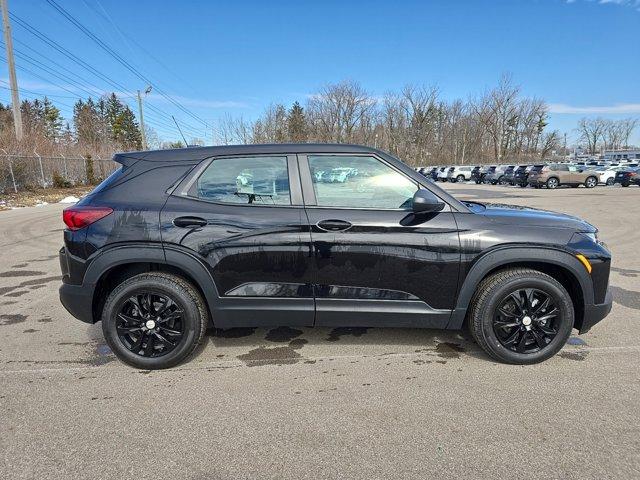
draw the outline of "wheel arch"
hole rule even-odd
[[[458,329],[462,327],[473,296],[482,280],[499,271],[517,267],[527,267],[546,273],[562,284],[571,296],[575,312],[574,327],[580,329],[584,317],[585,305],[593,303],[594,299],[593,287],[590,277],[583,265],[572,253],[558,248],[507,247],[491,250],[475,261],[461,284],[457,298],[456,305],[447,328]]]
[[[156,247],[133,245],[122,245],[100,253],[91,263],[85,274],[84,285],[93,287],[92,300],[92,311],[94,323],[100,319],[100,313],[110,290],[125,279],[137,274],[155,271],[169,273],[182,277],[194,286],[202,296],[207,307],[210,320],[212,308],[218,296],[213,278],[204,264],[195,256],[183,251],[164,249],[160,246]]]

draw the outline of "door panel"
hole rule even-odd
[[[291,196],[295,205],[228,204],[202,200],[191,196],[187,190],[185,195],[171,195],[160,215],[162,238],[166,248],[186,248],[203,261],[213,277],[212,287],[219,298],[212,313],[215,325],[220,328],[244,326],[299,325],[313,326],[314,308],[310,236],[307,219],[302,203],[301,194]],[[264,186],[254,174],[243,170],[243,177],[238,183],[238,188],[254,196],[271,196],[264,193]],[[289,164],[290,182],[299,182],[296,160],[293,156],[294,172]],[[220,189],[219,185],[215,185],[217,193]],[[258,184],[262,190],[258,194]]]
[[[405,182],[406,177],[399,179],[394,169],[377,168],[350,155],[342,168],[339,160],[323,161],[316,156],[300,157],[303,192],[310,226],[314,263],[314,277],[316,304],[316,325],[403,326],[440,328],[446,326],[455,301],[460,261],[459,235],[454,216],[448,206],[440,213],[416,216],[405,208],[419,185],[409,188]],[[347,167],[352,167],[345,178],[336,175]],[[376,205],[376,209],[362,208],[369,203]],[[344,207],[351,201],[360,208]],[[322,206],[323,199],[332,206]]]

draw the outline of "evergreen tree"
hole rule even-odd
[[[303,109],[297,101],[292,106],[288,113],[287,120],[288,136],[290,141],[300,143],[306,142],[307,138],[307,128],[305,115]]]
[[[59,109],[54,106],[49,99],[45,96],[43,103],[42,112],[43,116],[42,117],[44,133],[45,137],[53,140],[57,139],[60,135],[62,127],[62,122],[63,120]]]

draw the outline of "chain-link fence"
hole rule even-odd
[[[79,185],[95,184],[103,179],[120,166],[110,159],[91,156],[82,157],[72,156],[46,156],[34,155],[30,156],[4,154],[0,156],[0,194],[35,188],[69,187]]]

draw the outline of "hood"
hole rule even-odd
[[[597,230],[594,226],[584,220],[570,215],[544,210],[514,205],[498,204],[485,204],[485,209],[479,213],[498,223],[510,224],[517,228],[518,225],[527,226],[534,226],[554,228],[564,228],[584,232],[596,232]]]

